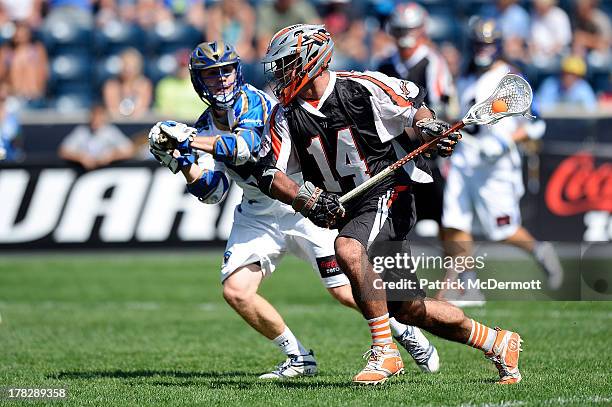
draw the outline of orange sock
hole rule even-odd
[[[382,316],[367,320],[370,329],[372,340],[374,345],[381,345],[389,344],[393,343],[389,320],[389,314],[387,313]]]
[[[474,320],[471,320],[472,326],[470,335],[467,344],[475,348],[480,349],[487,353],[491,351],[493,347],[496,336],[496,331]]]

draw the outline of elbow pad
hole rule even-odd
[[[228,178],[223,172],[215,171],[209,171],[205,170],[200,178],[192,183],[186,185],[188,192],[198,198],[198,200],[204,203],[211,204],[219,203],[226,197],[230,184]]]
[[[216,160],[235,165],[242,165],[256,156],[260,147],[260,136],[252,130],[246,129],[241,129],[234,134],[219,136],[215,142],[213,155]]]

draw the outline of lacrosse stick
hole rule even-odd
[[[492,94],[484,101],[472,106],[463,119],[450,127],[447,131],[422,145],[374,176],[339,198],[341,203],[345,203],[374,186],[420,154],[434,146],[442,139],[468,125],[491,125],[506,117],[522,115],[528,117],[532,117],[528,112],[532,102],[533,94],[529,83],[523,78],[514,74],[507,74],[501,80]],[[494,112],[493,104],[497,107]]]

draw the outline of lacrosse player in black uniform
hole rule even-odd
[[[353,200],[344,209],[336,193],[345,193],[381,171],[407,151],[443,133],[450,125],[434,119],[433,112],[423,105],[424,91],[413,83],[373,72],[332,72],[327,69],[333,50],[333,41],[323,26],[299,24],[280,30],[272,39],[263,63],[273,82],[273,91],[281,103],[273,111],[265,127],[256,175],[260,189],[265,193],[288,204],[318,225],[339,228],[335,246],[338,263],[351,282],[354,297],[369,325],[373,343],[367,354],[368,365],[352,379],[356,383],[376,384],[404,371],[401,356],[392,341],[388,312],[401,322],[418,326],[442,337],[482,349],[498,368],[501,383],[514,383],[520,380],[518,361],[520,338],[518,334],[504,330],[494,330],[466,317],[461,310],[445,302],[424,298],[413,270],[402,270],[397,264],[384,274],[400,274],[408,289],[387,294],[378,275],[374,271],[372,262],[380,252],[391,257],[394,246],[398,252],[409,253],[406,238],[415,221],[413,196],[410,190],[411,182],[432,182],[431,176],[421,158],[410,162],[404,168]],[[439,140],[436,150],[438,154],[449,156],[459,137],[455,134]],[[305,181],[301,186],[288,176],[301,172]],[[412,137],[405,131],[411,128]]]
[[[449,107],[457,104],[455,87],[451,73],[445,60],[435,49],[430,40],[426,31],[426,27],[428,23],[428,13],[423,7],[416,3],[398,4],[387,23],[387,31],[394,38],[397,48],[395,52],[379,64],[377,71],[390,76],[408,80],[424,87],[428,91],[423,101],[436,112],[440,117],[445,119],[449,117]],[[415,184],[413,188],[416,199],[417,220],[430,219],[441,225],[443,190],[444,192],[444,182],[435,155],[426,160],[435,182],[424,184]]]

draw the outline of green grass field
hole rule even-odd
[[[491,326],[498,324],[520,332],[525,341],[521,358],[524,381],[516,386],[495,386],[496,370],[479,351],[434,338],[441,357],[442,369],[437,375],[421,374],[406,355],[407,374],[379,387],[364,388],[351,385],[350,377],[365,365],[360,355],[368,349],[369,335],[365,323],[356,312],[337,305],[324,290],[313,272],[302,262],[288,257],[273,277],[265,282],[261,292],[277,306],[289,325],[307,347],[315,349],[320,369],[319,376],[287,382],[259,382],[256,376],[284,359],[273,345],[250,329],[222,300],[218,278],[220,254],[170,256],[105,254],[93,256],[37,256],[5,257],[0,260],[0,387],[68,387],[69,398],[55,405],[247,405],[290,405],[422,405],[437,406],[612,405],[612,302],[496,302],[467,313]],[[0,399],[0,405],[16,405],[20,402]]]

